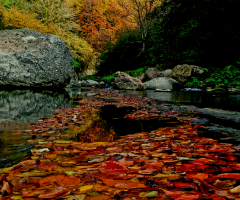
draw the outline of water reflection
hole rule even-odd
[[[137,97],[141,96],[144,97],[152,98],[154,100],[165,103],[179,104],[180,105],[184,104],[195,105],[199,107],[209,107],[223,109],[227,110],[240,111],[240,95],[236,95],[216,94],[212,94],[204,92],[197,92],[183,91],[161,92],[155,92],[154,90],[138,91],[127,90],[125,91],[120,91],[120,94],[132,96]]]
[[[6,123],[13,122],[15,123],[24,124],[36,122],[39,118],[51,116],[54,112],[55,109],[72,107],[73,103],[72,99],[70,99],[69,95],[66,93],[61,94],[56,92],[49,91],[41,92],[36,92],[29,90],[15,90],[13,91],[0,91],[0,130],[6,130],[6,126],[3,125]]]

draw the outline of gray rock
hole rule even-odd
[[[182,65],[178,65],[175,67],[173,69],[170,75],[170,77],[175,79],[179,82],[182,83],[186,82],[189,77],[194,76],[198,76],[204,73],[204,72],[200,67],[192,65],[184,64]]]
[[[160,77],[170,77],[170,75],[172,71],[172,69],[167,69],[163,71],[160,71]]]
[[[43,34],[33,30],[27,29],[17,29],[15,30],[8,30],[0,31],[0,85],[4,86],[34,88],[40,88],[44,87],[48,88],[65,87],[69,82],[73,75],[74,70],[72,53],[63,41],[55,35]]]
[[[140,76],[134,77],[142,81],[144,80],[144,75]]]
[[[146,89],[141,80],[140,80],[136,78],[134,78],[127,74],[123,72],[118,71],[115,75],[114,84],[117,89],[121,89],[134,90],[144,90]]]
[[[88,79],[90,80],[86,80],[88,84],[93,85],[98,85],[98,82],[93,80],[92,80]]]
[[[68,88],[72,88],[79,87],[80,89],[81,85],[81,82],[80,81],[76,81],[72,79],[71,78],[70,83],[65,87]]]
[[[161,73],[158,69],[154,68],[150,68],[146,70],[145,73],[145,79],[150,79],[150,80],[154,78],[162,76],[161,75]]]
[[[179,83],[175,80],[171,78],[165,77],[158,77],[156,78],[155,78],[151,80],[144,83],[143,83],[147,89],[154,89],[154,90],[158,89],[165,90],[169,89],[172,90],[174,86],[172,86]]]

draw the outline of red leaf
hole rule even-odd
[[[183,195],[184,195],[184,193],[178,192],[174,192],[166,190],[163,190],[166,194],[174,199],[175,199]]]
[[[115,161],[108,161],[104,163],[102,163],[99,167],[99,169],[100,173],[105,174],[119,174],[128,172],[128,169],[123,165]]]
[[[164,164],[160,162],[155,162],[157,163],[149,163],[145,164],[142,168],[143,170],[146,169],[157,169],[161,168]]]
[[[197,189],[197,186],[195,184],[189,183],[177,182],[173,182],[173,186],[183,188],[188,188]]]
[[[215,177],[224,178],[230,178],[238,180],[240,179],[240,173],[222,173],[224,174],[220,174]]]
[[[225,159],[229,161],[233,161],[238,159],[237,158],[233,156],[228,156],[223,159]]]
[[[199,199],[199,196],[198,195],[188,194],[183,194],[183,195],[175,199],[178,200],[195,200]]]
[[[224,172],[232,172],[232,169],[229,167],[220,167],[221,171]]]

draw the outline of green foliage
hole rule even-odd
[[[199,79],[195,77],[191,77],[192,81],[187,82],[186,85],[188,87],[193,87],[197,88],[201,86],[201,83]]]
[[[134,70],[125,71],[125,73],[126,73],[133,77],[139,76],[143,75],[148,68],[146,66],[145,68],[141,68]]]
[[[25,0],[0,0],[0,5],[1,5],[6,8],[9,9],[10,9],[11,6],[16,6],[20,9],[23,10],[23,9],[27,10],[31,7],[31,3],[29,1]]]
[[[240,69],[232,65],[230,65],[226,67],[222,70],[220,69],[215,70],[215,72],[210,78],[206,80],[206,86],[217,87],[221,84],[227,85],[229,87],[239,87],[240,85]],[[237,63],[239,64],[238,61]]]
[[[81,63],[74,57],[73,58],[73,64],[74,68],[80,68],[81,67]]]

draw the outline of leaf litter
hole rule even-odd
[[[33,129],[26,131],[32,134],[32,140],[27,141],[35,145],[30,155],[26,156],[25,160],[14,166],[0,170],[0,200],[21,199],[27,200],[38,199],[64,199],[68,200],[113,199],[174,199],[178,200],[185,199],[191,200],[198,199],[212,199],[216,200],[233,199],[239,199],[240,189],[240,163],[238,163],[238,149],[230,144],[220,143],[216,140],[197,136],[199,126],[192,126],[189,119],[178,118],[182,125],[170,127],[159,128],[150,132],[140,132],[130,135],[123,136],[119,139],[114,139],[116,136],[113,130],[107,132],[96,119],[96,114],[101,106],[107,105],[124,106],[131,106],[136,108],[135,112],[124,116],[129,119],[146,119],[159,118],[164,119],[179,115],[173,111],[160,111],[150,108],[149,104],[154,104],[152,100],[119,95],[110,90],[97,90],[96,96],[78,101],[80,105],[74,108],[60,109],[50,118],[45,119],[31,125]],[[73,136],[79,140],[74,142],[62,131],[73,130]],[[37,139],[39,134],[43,139]],[[87,127],[81,129],[86,123]]]

